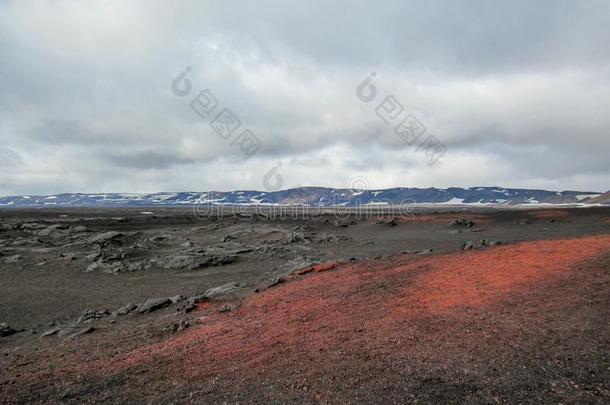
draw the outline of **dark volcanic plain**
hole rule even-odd
[[[363,215],[353,210],[296,212],[288,209],[227,212],[158,207],[150,208],[0,210],[0,403],[413,403],[606,403],[610,402],[610,208],[495,209],[489,208],[423,208],[401,215],[381,210]]]

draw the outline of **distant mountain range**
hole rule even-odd
[[[610,192],[603,193],[568,191],[556,192],[552,191],[523,189],[513,189],[497,187],[455,188],[440,189],[436,188],[396,188],[381,190],[366,190],[336,189],[317,187],[302,187],[292,189],[272,192],[250,191],[210,192],[189,192],[138,194],[110,193],[106,194],[63,194],[44,196],[26,196],[0,197],[0,207],[51,207],[55,206],[72,207],[123,206],[172,206],[201,204],[250,206],[255,205],[302,205],[316,207],[346,206],[350,207],[362,205],[373,206],[412,204],[477,205],[516,205],[525,204],[530,205],[553,204],[582,205],[599,204],[610,205]]]

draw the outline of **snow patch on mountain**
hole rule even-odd
[[[247,191],[219,192],[215,191],[201,192],[167,192],[147,194],[134,193],[81,194],[75,193],[44,196],[24,196],[0,197],[0,206],[13,207],[59,206],[68,207],[109,206],[161,206],[194,205],[294,206],[328,207],[337,206],[350,207],[364,205],[409,205],[413,204],[464,205],[570,205],[610,204],[599,192],[564,191],[560,192],[554,191],[522,189],[507,189],[498,187],[452,188],[441,189],[435,188],[396,188],[381,190],[332,189],[319,187],[302,187],[279,191]]]

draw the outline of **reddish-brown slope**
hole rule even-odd
[[[409,352],[413,347],[396,345],[409,339],[409,325],[415,320],[489,306],[535,288],[537,283],[558,280],[574,271],[577,264],[610,251],[610,236],[573,240],[531,242],[481,251],[428,257],[415,260],[404,258],[377,263],[345,264],[334,270],[306,276],[251,298],[235,312],[228,315],[212,314],[205,325],[170,341],[134,352],[119,367],[128,368],[150,362],[159,357],[169,361],[172,375],[194,380],[220,374],[245,373],[255,375],[297,362],[303,367],[318,367],[326,352],[375,352],[389,341],[394,350]]]

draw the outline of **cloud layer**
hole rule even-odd
[[[0,195],[72,192],[133,192],[265,189],[264,178],[275,166],[281,175],[281,186],[311,185],[347,187],[354,178],[366,178],[370,187],[415,186],[494,186],[605,191],[610,188],[610,113],[610,3],[606,1],[507,2],[473,1],[291,1],[130,1],[25,0],[0,2],[0,149]],[[432,167],[424,150],[406,144],[374,111],[382,100],[391,95],[426,126],[426,135],[433,134],[447,150]],[[222,108],[230,108],[242,125],[228,140],[222,139],[209,125]],[[263,144],[248,160],[244,160],[234,138],[247,127]],[[189,103],[205,88],[220,102],[215,111],[202,119]],[[357,98],[355,89],[373,71],[378,98],[367,104]],[[172,80],[188,66],[192,92],[178,97],[172,90]]]

